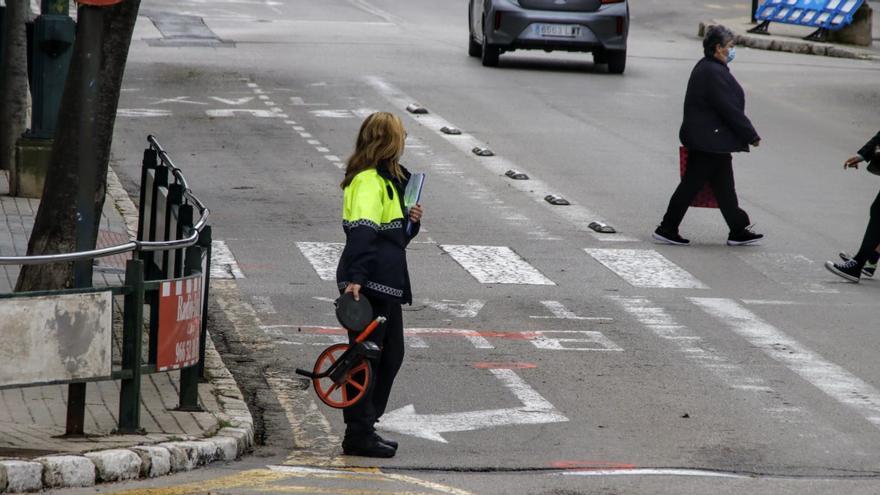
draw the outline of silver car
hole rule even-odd
[[[482,58],[483,66],[497,66],[501,53],[521,49],[562,50],[569,51],[592,52],[597,64],[608,64],[609,72],[621,74],[625,71],[627,38],[629,23],[629,8],[627,0],[469,0],[469,55]]]

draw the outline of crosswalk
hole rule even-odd
[[[434,247],[454,261],[450,266],[463,270],[480,284],[495,284],[552,286],[559,285],[545,273],[558,267],[553,266],[540,268],[535,266],[510,246],[444,244],[426,243],[430,247]],[[633,287],[655,289],[711,289],[708,285],[655,249],[605,248],[583,248],[583,252],[598,266],[603,267]],[[818,263],[800,254],[782,253],[744,253],[737,256],[744,264],[765,278],[794,293],[808,293],[831,294],[838,293],[829,280],[824,279]],[[297,247],[322,281],[334,281],[337,264],[344,246],[341,242],[296,242]]]

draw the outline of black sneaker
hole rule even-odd
[[[732,246],[738,246],[754,244],[763,238],[765,235],[756,233],[751,230],[752,226],[748,226],[740,232],[735,234],[731,232],[728,237],[727,245]]]
[[[690,241],[682,237],[676,232],[671,232],[659,226],[658,226],[652,235],[653,239],[664,243],[676,245],[689,245]]]
[[[830,261],[826,261],[825,266],[829,271],[851,282],[856,283],[860,282],[861,268],[858,262],[852,259],[843,263],[834,263]]]
[[[862,268],[862,275],[869,277],[873,277],[875,273],[877,265],[877,262],[873,262],[868,261]],[[844,251],[839,253],[840,258],[844,261],[849,261],[854,258]]]
[[[387,439],[374,432],[373,437],[380,442],[385,444],[391,447],[396,451],[399,445],[397,441],[393,440]]]

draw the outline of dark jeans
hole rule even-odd
[[[750,223],[747,213],[739,208],[738,201],[735,189],[731,154],[710,153],[693,150],[689,150],[687,168],[684,175],[670,200],[669,205],[661,223],[661,228],[668,231],[677,233],[680,224],[692,201],[707,182],[711,185],[723,216],[732,234],[737,234],[743,231]]]
[[[377,298],[368,298],[373,308],[374,317],[384,316],[388,319],[372,333],[368,340],[375,342],[382,350],[379,362],[372,362],[372,384],[363,398],[356,404],[343,410],[343,414],[346,425],[346,437],[365,435],[372,433],[377,420],[384,414],[394,380],[402,364],[404,356],[404,341],[402,312],[400,303],[384,301]],[[350,387],[348,393],[355,395],[358,391]],[[352,343],[357,334],[350,334],[349,338]],[[365,297],[362,292],[361,297]]]
[[[880,191],[870,208],[870,218],[859,251],[853,258],[862,266],[868,261],[877,262],[880,257],[876,251],[877,248],[880,243]]]

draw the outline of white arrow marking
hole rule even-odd
[[[425,303],[430,307],[436,310],[449,313],[456,317],[463,318],[475,318],[486,302],[475,299],[470,299],[466,302],[462,302],[454,300],[443,300],[439,301],[425,300]]]
[[[245,97],[232,99],[228,99],[214,96],[211,96],[210,98],[222,103],[235,106],[241,105],[250,101],[253,100],[253,97]]]
[[[443,414],[416,414],[412,404],[385,414],[378,426],[384,430],[440,442],[448,444],[442,433],[469,431],[494,427],[521,424],[537,424],[567,422],[568,418],[559,413],[552,404],[547,401],[526,383],[511,369],[489,369],[493,374],[503,382],[522,403],[521,407]]]

